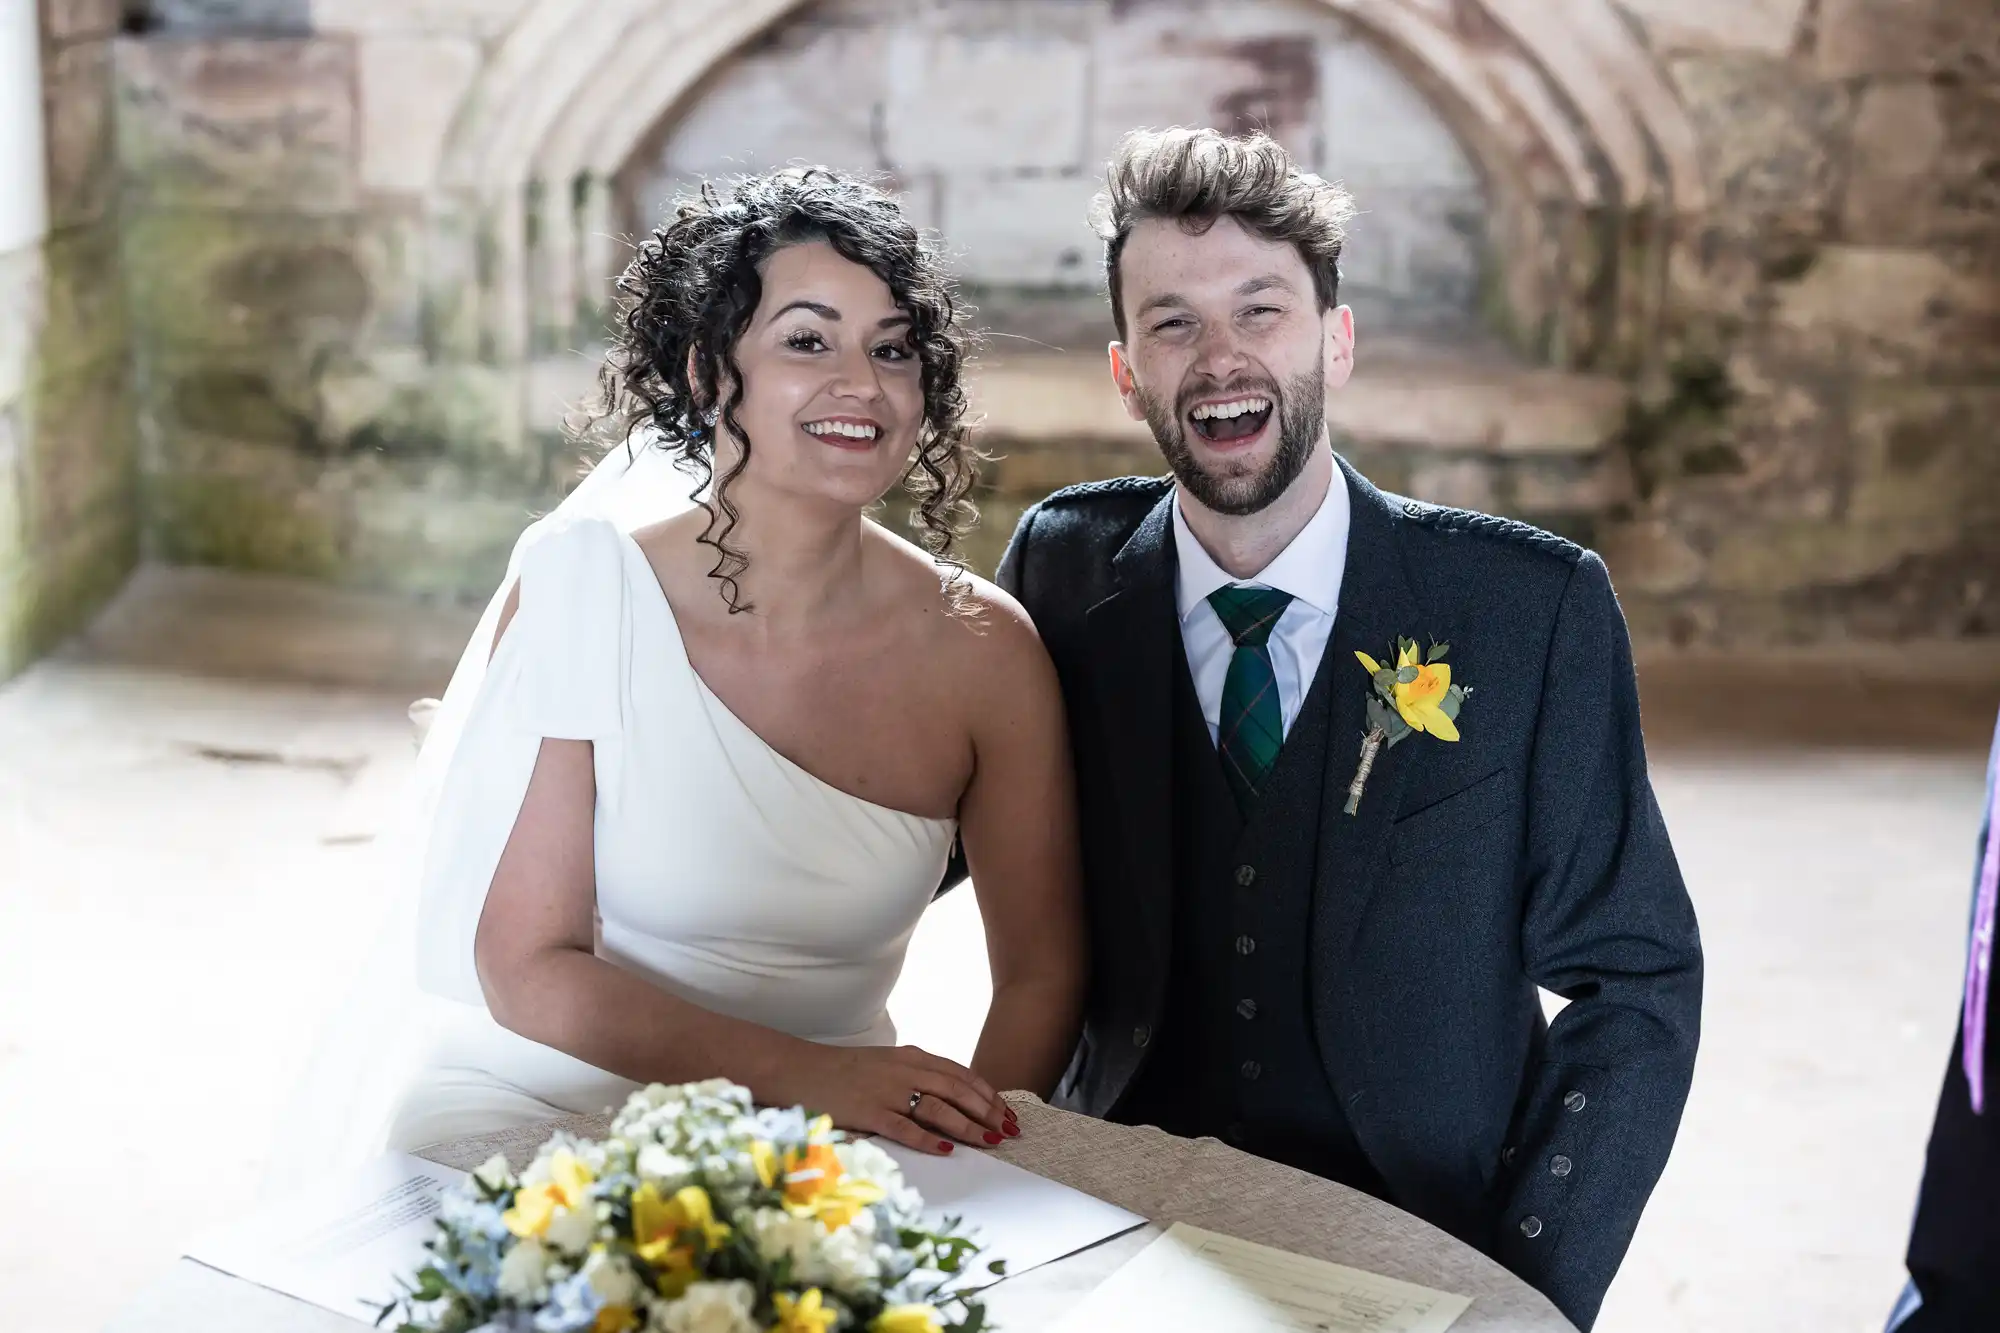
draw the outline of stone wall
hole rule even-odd
[[[1342,181],[1365,200],[1343,268],[1342,292],[1363,330],[1478,341],[1488,242],[1484,190],[1463,146],[1422,92],[1349,17],[1303,0],[1130,0],[1115,7],[1055,0],[989,0],[920,6],[904,0],[821,0],[757,39],[708,82],[685,115],[669,119],[620,176],[619,213],[625,231],[641,235],[698,182],[805,161],[873,177],[900,194],[917,223],[944,236],[981,328],[1002,335],[996,349],[1019,339],[1097,354],[1114,335],[1102,289],[1099,246],[1085,218],[1116,142],[1133,127],[1199,124],[1272,133],[1305,168]]]
[[[39,21],[48,229],[41,241],[0,252],[0,680],[76,628],[117,588],[138,558],[139,475],[135,425],[129,388],[130,349],[118,272],[117,188],[112,135],[113,40],[118,14],[116,0],[43,0]],[[0,189],[25,190],[23,182],[8,180]]]
[[[7,607],[81,607],[132,555],[133,405],[144,445],[144,545],[160,559],[290,573],[445,600],[484,595],[518,529],[574,475],[560,419],[589,383],[607,288],[623,241],[688,174],[841,153],[904,182],[918,215],[944,226],[990,323],[1098,354],[1090,240],[1075,223],[1095,163],[1128,118],[1270,124],[1327,174],[1349,178],[1366,209],[1347,266],[1364,318],[1360,371],[1341,420],[1344,445],[1390,486],[1550,521],[1604,548],[1642,638],[1713,645],[2000,632],[2000,450],[1988,440],[1999,382],[2000,19],[1985,0],[824,0],[48,0],[51,161],[60,227],[36,262],[5,261],[10,329],[41,328],[32,429],[17,376],[0,382],[11,505],[41,516],[0,526],[53,550],[56,596],[9,594]],[[1151,461],[1144,440],[1034,410],[1090,389],[1077,364],[994,365],[997,453],[979,558],[990,562],[1012,514],[1049,486]],[[23,538],[0,535],[0,570],[20,569]]]
[[[1675,253],[1665,365],[1627,429],[1639,497],[1603,544],[1640,634],[1679,642],[1730,643],[2000,635],[2000,97],[2000,8],[1982,0],[1626,0],[1696,121],[1713,201]]]
[[[150,32],[121,44],[119,67],[119,149],[125,177],[125,267],[131,300],[140,400],[151,446],[147,528],[151,552],[167,562],[222,565],[453,598],[490,588],[520,527],[559,491],[562,444],[552,433],[524,445],[510,418],[521,397],[520,376],[448,338],[450,283],[427,247],[421,135],[428,127],[433,160],[440,126],[413,123],[454,65],[477,53],[471,40],[303,31],[303,4],[169,6]],[[478,237],[443,258],[477,264]],[[421,22],[422,12],[384,9],[398,21]]]

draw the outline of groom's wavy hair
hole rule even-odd
[[[1121,342],[1129,335],[1122,300],[1121,259],[1134,227],[1147,219],[1171,220],[1189,235],[1202,235],[1225,216],[1268,241],[1292,245],[1311,273],[1321,312],[1338,306],[1339,261],[1356,205],[1346,188],[1299,169],[1285,148],[1262,132],[1233,137],[1209,128],[1132,131],[1120,142],[1108,167],[1105,188],[1092,202],[1089,221],[1105,247],[1104,263],[1114,323]]]
[[[967,589],[955,549],[976,515],[969,499],[981,460],[964,423],[968,405],[961,381],[968,344],[939,248],[910,222],[894,199],[865,180],[823,168],[793,167],[730,181],[723,189],[706,181],[642,242],[620,278],[610,348],[599,374],[600,402],[586,422],[586,433],[603,432],[631,447],[634,432],[646,428],[696,482],[696,497],[710,520],[700,539],[718,552],[712,572],[732,613],[749,609],[739,585],[748,560],[729,540],[741,517],[728,493],[755,447],[735,415],[744,397],[744,378],[734,352],[762,297],[762,266],[772,254],[793,244],[821,242],[880,277],[912,324],[908,338],[921,366],[924,413],[904,487],[914,500],[922,544],[950,573],[948,593],[956,607]],[[744,446],[734,463],[717,476],[715,447],[718,418]]]

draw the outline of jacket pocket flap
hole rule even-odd
[[[1450,838],[1463,836],[1499,818],[1509,808],[1509,793],[1505,782],[1506,770],[1497,769],[1465,787],[1398,820],[1391,826],[1391,863],[1396,863],[1428,850]]]

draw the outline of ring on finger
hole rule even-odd
[[[913,1116],[924,1095],[922,1090],[912,1092],[908,1100],[906,1113]]]

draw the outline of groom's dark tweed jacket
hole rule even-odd
[[[1310,1013],[1318,1050],[1358,1144],[1396,1204],[1485,1250],[1550,1297],[1579,1328],[1591,1324],[1671,1148],[1689,1087],[1697,1042],[1702,962],[1695,918],[1648,778],[1628,635],[1603,564],[1593,553],[1520,523],[1406,501],[1380,492],[1342,463],[1352,499],[1349,548],[1327,667],[1335,684],[1307,955]],[[1054,658],[1067,702],[1080,798],[1093,971],[1082,1045],[1057,1094],[1060,1105],[1116,1121],[1166,1007],[1172,949],[1172,684],[1180,667],[1168,482],[1134,477],[1061,491],[1025,514],[1001,565],[1000,582],[1026,606]],[[1454,680],[1473,686],[1454,745],[1420,734],[1382,752],[1355,818],[1341,813],[1363,735],[1367,678],[1354,653],[1387,656],[1397,636],[1449,642]],[[1571,1001],[1551,1025],[1544,1022],[1537,985]]]

